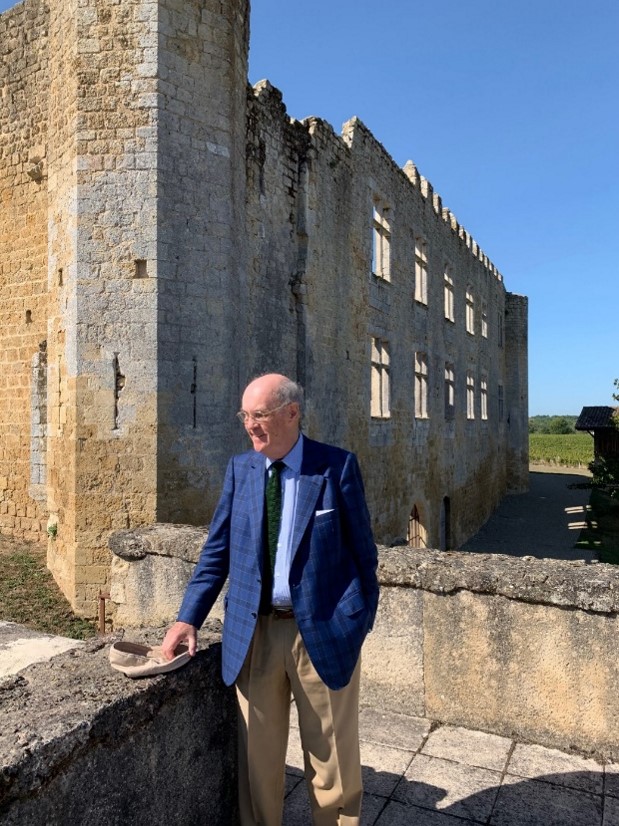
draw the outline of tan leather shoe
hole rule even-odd
[[[115,643],[111,646],[109,654],[110,664],[113,668],[132,678],[146,677],[169,672],[175,670],[184,665],[191,659],[186,645],[179,645],[175,650],[175,657],[171,660],[166,660],[160,646],[155,647],[123,640]]]

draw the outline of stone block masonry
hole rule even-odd
[[[29,539],[39,540],[45,536],[47,515],[45,489],[40,487],[45,474],[44,447],[46,432],[46,389],[40,385],[33,398],[33,360],[43,351],[47,335],[48,306],[47,285],[47,191],[46,140],[49,90],[48,17],[45,5],[39,2],[25,2],[0,17],[0,234],[0,488],[0,531]]]
[[[229,455],[247,446],[234,415],[243,387],[255,374],[276,370],[294,376],[306,387],[308,402],[304,425],[308,435],[355,450],[361,461],[378,539],[452,548],[478,529],[505,492],[526,486],[527,300],[506,292],[502,276],[411,162],[400,170],[366,126],[354,117],[339,136],[321,119],[290,120],[281,93],[265,81],[247,88],[249,9],[247,0],[50,0],[26,0],[0,17],[1,84],[0,193],[0,530],[41,540],[49,525],[48,564],[76,611],[92,615],[110,580],[109,532],[162,521],[200,525],[210,521]]]
[[[362,704],[505,735],[563,749],[574,748],[616,761],[619,757],[619,703],[616,690],[619,668],[615,653],[619,606],[619,571],[612,565],[415,549],[379,548],[380,603],[375,626],[365,642],[362,660]],[[117,602],[117,617],[124,627],[158,624],[166,627],[176,616],[178,605],[206,535],[205,529],[160,524],[131,531],[119,531],[109,537],[114,553],[111,599]],[[216,605],[213,615],[223,618],[223,605]]]

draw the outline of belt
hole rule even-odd
[[[287,607],[273,606],[271,611],[271,615],[276,619],[280,620],[293,619],[294,617],[294,613],[292,607]]]

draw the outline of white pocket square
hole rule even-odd
[[[325,510],[317,510],[315,514],[316,517],[330,513],[334,511],[334,509],[327,509]]]

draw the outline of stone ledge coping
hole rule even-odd
[[[149,555],[155,555],[175,558],[194,563],[198,560],[202,546],[208,535],[208,527],[198,527],[182,524],[162,523],[155,524],[129,530],[121,530],[112,532],[108,539],[108,546],[115,555],[127,561],[133,561],[142,559]]]
[[[571,608],[602,613],[619,613],[619,567],[607,564],[490,554],[463,552],[450,552],[402,547],[387,548],[379,547],[379,580],[381,585],[419,589],[438,594],[450,594],[463,590],[481,594],[496,595],[525,602]]]
[[[150,724],[160,708],[199,685],[204,692],[224,692],[220,676],[219,633],[220,623],[208,620],[199,635],[200,649],[194,660],[177,671],[148,678],[133,680],[110,667],[108,649],[121,635],[87,641],[82,647],[57,656],[49,662],[33,664],[19,674],[0,679],[0,821],[5,807],[42,789],[64,772],[66,764],[74,762],[97,745],[119,743]],[[130,640],[159,644],[162,637],[162,629],[131,629]]]
[[[384,586],[415,588],[438,594],[448,594],[462,590],[504,597],[525,602],[572,608],[602,613],[619,613],[619,567],[607,564],[557,560],[451,551],[445,552],[428,549],[414,549],[406,546],[390,547],[379,546],[379,582]],[[208,528],[159,523],[147,527],[113,532],[109,537],[109,547],[118,556],[129,561],[142,559],[150,554],[176,558],[195,563],[208,533]]]

